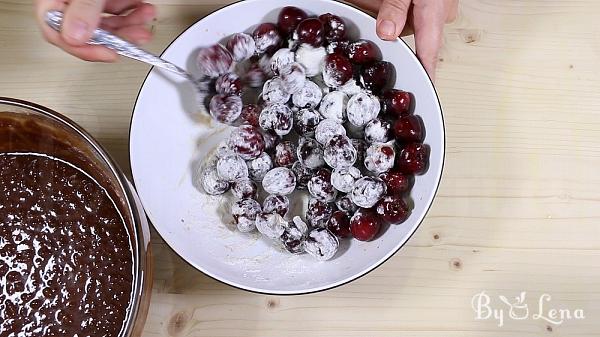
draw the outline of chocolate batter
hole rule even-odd
[[[0,337],[48,336],[118,336],[123,326],[130,306],[133,277],[133,259],[129,233],[122,217],[110,196],[96,181],[83,171],[64,161],[45,155],[25,153],[0,153]]]

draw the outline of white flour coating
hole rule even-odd
[[[282,103],[286,103],[289,101],[291,94],[286,91],[282,81],[279,77],[275,77],[266,81],[263,87],[262,96],[264,101],[270,104]]]
[[[331,204],[323,202],[317,199],[318,198],[311,197],[308,202],[306,216],[307,221],[314,227],[321,228],[326,228],[327,224],[332,215],[333,211]]]
[[[377,97],[367,93],[362,92],[353,96],[349,101],[347,107],[347,114],[349,122],[354,126],[361,127],[377,117],[380,111],[381,107],[379,99]]]
[[[281,36],[279,34],[276,29],[274,29],[265,34],[254,34],[254,38],[256,47],[256,51],[260,54],[264,53],[270,48],[274,47],[278,45],[282,42]]]
[[[292,100],[295,106],[302,108],[314,108],[318,106],[323,96],[323,92],[322,91],[317,84],[307,79],[303,88],[298,92],[292,95]]]
[[[230,71],[233,65],[233,58],[230,52],[226,48],[219,44],[208,47],[202,48],[198,51],[196,62],[197,67],[201,74],[208,77],[215,78]]]
[[[263,179],[262,184],[265,191],[270,194],[283,195],[287,195],[291,194],[294,190],[296,186],[296,177],[290,169],[283,167],[279,167],[271,170],[267,173]]]
[[[252,180],[258,182],[262,182],[264,177],[273,167],[273,163],[271,158],[268,154],[263,152],[258,158],[248,161],[247,164],[249,171],[249,175]]]
[[[390,169],[394,168],[395,152],[393,145],[382,143],[375,143],[368,147],[366,151],[364,162],[365,167],[370,171],[377,174],[389,171]]]
[[[293,218],[292,222],[288,222],[285,228],[283,233],[280,238],[283,246],[287,251],[293,254],[300,254],[304,253],[303,243],[305,240],[308,233],[308,225],[299,217],[297,216]]]
[[[257,192],[257,185],[253,181],[248,178],[237,180],[232,183],[231,191],[235,198],[240,199],[249,198],[247,197],[256,196]]]
[[[343,92],[350,97],[362,92],[364,92],[363,88],[353,79],[350,79],[346,84],[342,85],[339,89],[339,91]]]
[[[240,96],[234,95],[228,95],[218,94],[213,96],[209,104],[209,110],[212,117],[216,120],[222,123],[228,124],[232,124],[238,119],[241,114],[243,106],[243,102]]]
[[[230,155],[222,158],[218,160],[217,165],[217,173],[220,178],[226,181],[232,182],[241,179],[247,178],[249,174],[248,168],[245,161],[241,157],[237,155]]]
[[[264,199],[263,204],[263,213],[273,213],[275,212],[279,214],[284,217],[289,209],[290,205],[290,201],[287,196],[279,195],[269,195]]]
[[[344,135],[335,135],[330,139],[325,147],[324,154],[324,159],[327,164],[333,168],[344,168],[352,166],[355,164],[358,158],[358,152],[348,137]]]
[[[290,94],[294,94],[300,91],[305,85],[306,79],[306,75],[303,67],[297,63],[293,63],[285,68],[281,69],[280,74],[284,90]]]
[[[227,141],[222,141],[218,146],[215,151],[215,155],[218,159],[233,155],[235,155],[235,151],[230,148]]]
[[[362,174],[361,174],[360,170],[355,167],[347,167],[349,168],[334,169],[332,173],[331,180],[332,185],[339,191],[345,193],[351,192],[353,188],[356,181],[361,178]]]
[[[308,235],[307,239],[304,243],[304,249],[307,253],[315,258],[320,261],[325,261],[330,259],[334,257],[337,252],[339,245],[339,240],[331,233],[325,229],[313,229]]]
[[[277,213],[268,214],[266,213],[260,213],[256,218],[255,225],[259,232],[268,238],[272,240],[278,240],[283,233],[287,225],[287,221]]]
[[[351,200],[358,206],[364,208],[371,208],[385,195],[386,191],[386,186],[384,182],[380,179],[375,177],[364,177],[358,180],[357,180],[350,195]]]
[[[323,69],[322,74],[323,80],[326,85],[331,88],[338,88],[344,85],[347,78],[343,78],[345,77],[343,72],[335,66],[333,62],[327,62],[327,61],[323,63]]]
[[[314,175],[308,182],[308,190],[312,197],[327,203],[334,201],[337,195],[337,191],[333,186],[330,181],[330,173],[325,177],[318,174]]]
[[[207,166],[200,177],[202,186],[205,192],[210,195],[219,195],[225,193],[229,188],[229,183],[223,180],[218,176],[216,166]]]
[[[256,45],[254,39],[250,35],[243,33],[237,33],[232,36],[230,41],[228,44],[229,49],[232,54],[233,58],[236,62],[241,62],[246,60],[252,57],[256,52]]]
[[[370,143],[384,143],[390,141],[390,134],[391,126],[389,122],[379,119],[374,119],[365,125],[364,136],[365,140]]]
[[[256,201],[252,199],[244,199],[237,201],[232,205],[231,212],[234,219],[236,223],[237,227],[240,232],[247,233],[253,231],[256,227],[255,222],[257,215],[261,213],[261,208],[260,204]]]
[[[315,130],[317,126],[321,121],[321,117],[319,113],[312,109],[299,109],[294,115],[294,126],[298,134],[302,136],[309,136],[313,135]]]
[[[315,140],[310,138],[302,137],[299,142],[297,152],[297,156],[302,165],[312,169],[320,167],[324,165],[323,150],[322,146]]]
[[[281,136],[286,135],[290,132],[293,126],[293,114],[291,110],[287,105],[279,103],[269,105],[262,110],[259,117],[259,124],[262,129],[268,131],[274,131],[277,135]]]
[[[336,135],[341,135],[346,136],[346,130],[343,125],[335,120],[329,119],[325,119],[320,122],[315,131],[315,138],[320,144],[325,145]]]
[[[333,91],[324,96],[320,104],[319,111],[323,118],[330,119],[337,121],[338,123],[342,123],[346,122],[346,109],[349,98],[346,94],[340,91]]]
[[[302,44],[296,52],[296,62],[300,63],[305,69],[307,77],[312,77],[320,74],[322,70],[324,61],[327,54],[326,48],[322,47],[314,47],[310,45],[306,44]]]
[[[244,160],[251,160],[257,158],[262,153],[264,145],[264,137],[261,137],[260,131],[256,127],[249,125],[241,125],[241,126],[233,130],[230,135],[228,141],[228,146],[232,149]]]
[[[354,204],[348,195],[345,195],[337,199],[335,203],[338,209],[345,212],[350,215],[354,214],[358,209],[358,206]]]
[[[270,62],[271,66],[271,71],[275,74],[280,74],[282,70],[292,65],[295,61],[295,53],[288,48],[283,48],[275,52],[271,58]]]

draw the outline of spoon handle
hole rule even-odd
[[[131,43],[122,39],[103,29],[96,29],[91,38],[87,43],[91,45],[100,45],[108,48],[123,56],[133,59],[161,68],[178,74],[187,78],[191,77],[186,71],[179,67],[151,53],[146,51]],[[50,27],[59,32],[60,32],[63,18],[63,13],[59,11],[50,11],[46,13],[46,22]]]

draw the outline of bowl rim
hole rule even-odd
[[[412,231],[400,246],[383,259],[372,265],[367,269],[345,280],[339,281],[331,285],[305,291],[289,291],[284,292],[276,291],[265,291],[220,279],[202,270],[193,263],[189,261],[168,242],[159,231],[155,228],[156,232],[167,246],[189,266],[216,281],[240,290],[263,295],[288,296],[307,295],[331,290],[348,284],[361,278],[377,269],[399,252],[408,242],[417,231],[425,219],[431,208],[437,196],[443,175],[445,165],[446,147],[446,138],[444,114],[438,94],[434,84],[431,78],[412,50],[405,41],[398,37],[396,40],[400,42],[402,46],[408,50],[412,58],[416,60],[422,71],[426,74],[436,99],[439,108],[441,119],[442,140],[440,173],[438,177],[431,201],[425,211],[423,216],[416,225]],[[197,19],[173,38],[165,47],[160,54],[160,57],[186,32],[201,21],[210,16],[215,15],[224,9],[244,2],[261,1],[259,0],[237,0],[233,2],[222,6]],[[128,134],[129,134],[128,150],[130,167],[133,167],[131,154],[132,142],[131,133],[137,105],[142,91],[151,73],[155,70],[153,65],[148,71],[138,91],[132,110]],[[329,0],[343,6],[349,7],[352,9],[371,18],[375,22],[373,17],[357,6],[340,0]],[[136,187],[136,179],[132,170],[132,184]],[[154,228],[154,223],[148,214],[148,219]]]
[[[138,207],[134,193],[137,193],[120,168],[108,152],[94,137],[78,124],[68,117],[54,110],[38,104],[28,101],[19,99],[0,96],[0,104],[28,109],[54,121],[74,132],[85,140],[98,154],[101,160],[105,162],[109,169],[109,173],[113,175],[118,183],[118,187],[123,193],[128,209],[129,215],[132,219],[133,235],[132,239],[136,244],[133,254],[134,266],[133,271],[135,279],[132,286],[130,309],[124,323],[120,336],[131,336],[135,329],[140,315],[140,311],[144,309],[144,296],[151,296],[151,293],[143,294],[147,287],[147,282],[152,282],[152,279],[148,280],[148,275],[152,275],[151,270],[147,270],[149,262],[146,253],[150,241],[144,233],[144,222],[142,218],[142,212],[143,208]]]

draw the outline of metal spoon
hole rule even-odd
[[[208,81],[201,79],[196,79],[189,73],[178,66],[155,55],[142,49],[135,45],[118,37],[107,31],[102,29],[96,29],[87,44],[94,45],[101,45],[115,51],[117,54],[149,64],[175,73],[188,80],[194,86],[196,93],[196,99],[199,106],[204,107],[204,101],[208,92]],[[60,32],[63,18],[63,13],[59,11],[50,11],[46,13],[46,23],[56,31]]]

